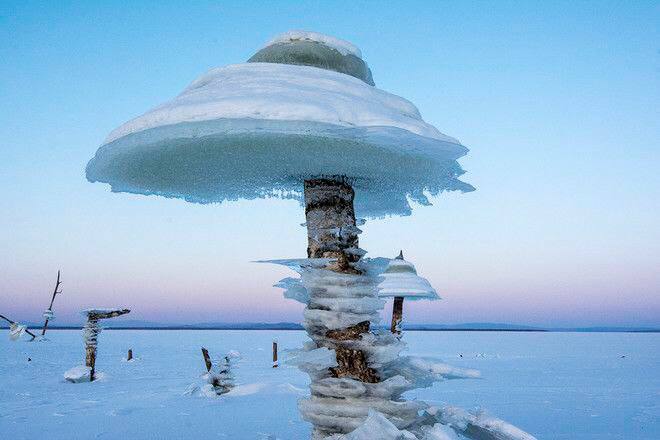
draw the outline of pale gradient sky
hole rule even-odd
[[[302,306],[286,299],[271,285],[289,273],[284,268],[250,263],[254,260],[304,256],[306,244],[302,209],[293,201],[264,200],[204,206],[160,198],[110,193],[107,185],[86,183],[83,167],[112,128],[175,95],[208,68],[245,61],[273,35],[291,29],[314,30],[343,38],[359,45],[379,87],[414,101],[427,121],[460,140],[472,150],[461,162],[476,193],[442,195],[432,207],[415,208],[413,215],[368,222],[360,243],[373,256],[394,256],[401,247],[445,299],[406,306],[406,317],[413,322],[449,323],[482,321],[561,326],[592,325],[660,325],[660,4],[656,2],[313,2],[264,4],[260,2],[29,2],[4,0],[0,7],[0,312],[24,321],[38,320],[48,301],[57,268],[63,269],[64,292],[54,306],[61,323],[80,321],[77,311],[84,307],[116,304],[133,308],[131,318],[180,323],[210,321],[300,321]]]

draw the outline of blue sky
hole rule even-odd
[[[445,323],[491,321],[544,325],[660,325],[660,26],[660,2],[274,2],[41,2],[3,1],[0,5],[0,241],[0,312],[25,321],[38,319],[48,300],[57,269],[63,269],[64,293],[55,305],[62,322],[77,322],[76,311],[87,306],[122,305],[133,307],[133,318],[175,322],[222,321],[299,321],[302,307],[285,299],[270,285],[288,274],[284,269],[249,263],[259,259],[303,256],[306,248],[302,209],[295,202],[268,200],[201,206],[177,200],[111,193],[106,185],[86,183],[84,166],[112,128],[173,96],[209,68],[246,60],[273,35],[291,29],[314,30],[347,39],[360,47],[373,72],[377,86],[415,102],[426,121],[462,141],[472,151],[461,162],[476,193],[443,195],[430,207],[420,207],[410,216],[371,221],[364,228],[360,245],[375,256],[394,256],[401,248],[444,297],[443,301],[406,306],[409,321]]]

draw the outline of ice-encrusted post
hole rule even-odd
[[[304,197],[308,244],[307,253],[309,258],[337,258],[336,263],[327,268],[336,272],[348,275],[356,275],[361,273],[350,264],[359,260],[361,256],[358,239],[359,230],[356,225],[354,206],[354,190],[347,180],[342,177],[305,180],[304,185]],[[311,338],[320,346],[325,345],[335,350],[338,366],[331,369],[332,377],[348,377],[369,383],[374,383],[380,381],[374,369],[369,367],[364,352],[353,347],[355,341],[361,339],[362,334],[369,332],[370,322],[366,320],[355,325],[340,329],[331,329],[320,326],[306,326]],[[333,304],[316,304],[312,300],[307,306],[308,310],[318,309],[332,312]]]
[[[100,319],[107,319],[123,315],[129,313],[130,309],[100,310],[93,309],[82,312],[87,315],[87,321],[83,329],[83,333],[86,355],[86,360],[85,364],[89,371],[89,380],[94,382],[95,376],[95,366],[98,341],[98,336],[102,329],[98,322]]]

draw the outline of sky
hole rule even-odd
[[[442,301],[406,303],[405,320],[417,323],[499,322],[548,326],[660,326],[660,5],[657,1],[453,2],[249,2],[34,2],[2,0],[0,10],[0,313],[21,321],[38,321],[48,304],[58,268],[62,270],[63,292],[54,305],[59,324],[80,323],[79,309],[95,306],[127,306],[133,319],[172,323],[301,321],[303,305],[285,299],[272,284],[291,273],[281,267],[252,263],[264,259],[305,256],[304,212],[296,201],[262,200],[200,205],[160,197],[110,193],[108,185],[87,183],[84,167],[111,129],[169,99],[210,68],[245,61],[274,35],[292,29],[313,30],[346,39],[360,47],[378,87],[415,102],[425,120],[471,149],[460,162],[476,192],[442,194],[428,207],[415,207],[411,216],[370,220],[364,227],[359,244],[373,256],[395,257],[400,248],[443,297]]]

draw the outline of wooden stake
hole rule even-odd
[[[57,294],[61,293],[62,292],[57,290],[61,284],[60,277],[60,271],[58,270],[56,283],[53,292],[49,307],[48,306],[48,311],[52,311],[54,300]],[[42,336],[45,335],[49,321],[49,320],[50,319],[46,318],[42,331]]]
[[[404,297],[395,297],[394,299],[392,311],[391,333],[399,335],[401,334],[401,326],[403,311],[403,307]]]
[[[98,339],[98,335],[101,331],[101,328],[97,322],[101,319],[107,319],[123,315],[129,313],[130,309],[116,309],[118,310],[104,311],[91,311],[87,312],[88,320],[84,328],[85,345],[86,353],[86,366],[90,368],[90,381],[94,381],[95,377],[95,364]]]
[[[212,363],[207,349],[203,347],[201,349],[203,356],[206,368],[209,375],[211,375]],[[212,380],[212,385],[218,394],[220,394],[225,391],[221,391],[221,385],[219,381],[215,376]]]
[[[93,338],[93,343],[89,342],[89,336],[86,341],[86,361],[85,365],[90,368],[90,382],[95,380],[95,366],[97,345],[97,341],[96,339],[100,330],[97,320],[88,320],[85,331],[90,332],[97,332]]]
[[[211,371],[212,365],[208,351],[206,348],[202,347],[201,349],[206,367],[208,373],[209,372]]]
[[[273,363],[272,367],[277,369],[278,365],[278,345],[276,341],[273,341],[272,346]]]
[[[392,315],[391,326],[391,333],[399,335],[401,334],[401,327],[403,312],[403,307],[404,297],[395,297],[393,303]],[[400,260],[404,260],[402,249],[399,255],[394,259]]]
[[[133,354],[132,349],[129,349],[128,352],[127,357],[127,361],[129,361],[133,359]]]
[[[0,315],[0,319],[2,319],[10,323],[11,324],[17,324],[17,323],[2,315]],[[30,340],[34,340],[36,337],[36,335],[26,328],[25,332],[30,335],[32,339]]]

